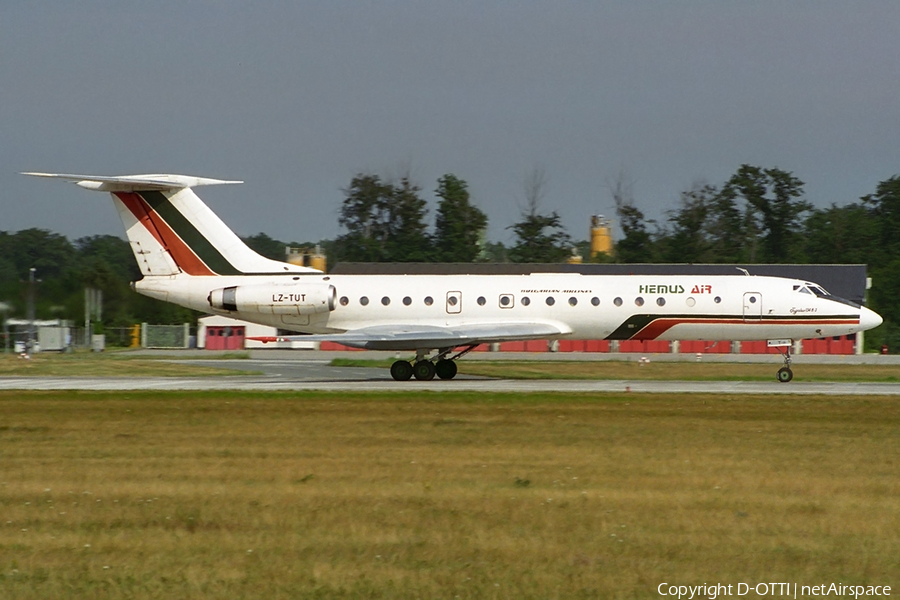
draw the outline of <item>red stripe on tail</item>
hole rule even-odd
[[[128,208],[135,217],[170,254],[182,271],[190,275],[206,276],[215,275],[203,262],[147,203],[138,193],[114,192],[115,196]]]

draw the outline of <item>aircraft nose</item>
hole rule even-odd
[[[877,327],[882,324],[883,320],[881,316],[869,309],[861,306],[860,315],[860,330],[867,330]]]

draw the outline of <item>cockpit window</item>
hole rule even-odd
[[[810,293],[822,298],[826,298],[832,295],[825,290],[820,285],[813,283],[805,281],[803,285],[799,291],[806,293]]]
[[[812,294],[820,298],[824,298],[830,300],[856,308],[861,307],[858,303],[842,298],[833,295],[827,292],[825,289],[818,285],[807,282],[800,288],[799,292]]]
[[[798,292],[807,294],[812,295],[812,292],[806,287],[795,286],[795,289],[799,287],[799,288]]]

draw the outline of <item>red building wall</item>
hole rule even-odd
[[[855,354],[855,340],[853,335],[834,338],[802,340],[802,354]],[[731,354],[731,341],[718,341],[686,340],[679,342],[679,352],[686,354],[702,353],[707,354]],[[618,352],[654,354],[671,353],[671,342],[656,340],[620,340]],[[559,340],[558,351],[564,353],[571,352],[610,353],[610,340]],[[548,352],[548,343],[545,339],[532,341],[504,342],[499,345],[500,352]],[[745,354],[781,354],[776,347],[768,347],[766,341],[742,341],[740,345],[740,353]],[[321,342],[320,349],[324,351],[358,351],[361,349],[348,347],[334,342]],[[487,344],[481,344],[473,351],[486,353],[491,347]],[[207,349],[216,349],[209,345],[217,340],[212,341],[208,330],[207,337]]]

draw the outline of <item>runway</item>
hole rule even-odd
[[[546,392],[580,393],[609,392],[700,394],[776,394],[900,396],[900,383],[844,382],[805,382],[796,380],[790,383],[750,381],[550,380],[509,380],[460,376],[452,380],[417,381],[399,382],[392,380],[387,369],[355,367],[329,367],[331,358],[313,355],[301,355],[288,358],[256,358],[233,360],[208,360],[193,358],[175,361],[201,365],[258,372],[262,375],[206,377],[0,377],[0,390],[178,390],[201,391],[221,390],[262,391],[371,391],[498,392],[515,393]]]

